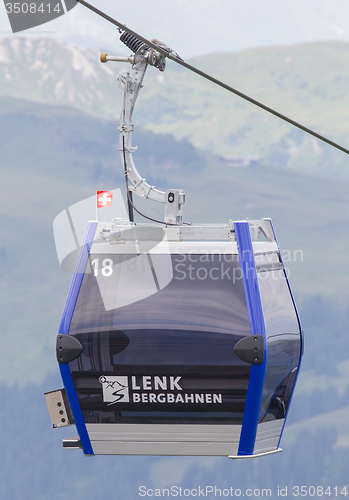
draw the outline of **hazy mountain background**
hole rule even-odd
[[[0,496],[5,499],[119,498],[139,499],[138,487],[160,488],[175,485],[190,489],[211,484],[220,488],[271,488],[276,499],[278,487],[288,487],[288,497],[296,485],[331,487],[324,499],[348,489],[349,438],[347,423],[349,417],[348,298],[348,215],[349,187],[346,156],[315,143],[280,123],[170,65],[163,75],[150,68],[135,115],[135,164],[152,185],[182,187],[188,196],[184,212],[186,220],[216,222],[246,218],[272,217],[284,253],[306,336],[304,362],[282,443],[283,453],[259,460],[234,462],[223,458],[97,457],[88,460],[78,451],[61,450],[61,438],[76,434],[74,427],[52,431],[42,392],[61,387],[54,349],[55,339],[71,276],[59,270],[52,234],[53,217],[69,205],[94,194],[95,190],[124,186],[119,158],[115,117],[119,114],[122,93],[116,86],[117,65],[98,63],[99,52],[68,46],[60,42],[21,36],[2,39],[0,51],[0,90],[1,212],[0,271],[2,346],[0,353],[1,412],[1,465]],[[234,84],[244,85],[240,89],[344,143],[348,137],[346,69],[348,46],[346,42],[320,42],[296,46],[253,49],[246,52],[198,58],[194,63]],[[162,214],[160,208],[137,200],[137,205],[150,216]],[[237,168],[236,156],[262,159]]]
[[[187,71],[170,61],[164,74],[153,68],[148,68],[144,87],[141,92],[135,113],[136,124],[157,133],[173,135],[177,139],[184,139],[199,149],[210,151],[230,162],[238,157],[256,157],[260,164],[335,178],[349,179],[348,156],[245,101]],[[349,42],[313,42],[308,44],[254,49],[231,54],[219,53],[197,58],[191,61],[196,66],[269,106],[339,143],[349,148],[349,124],[348,115],[349,89]],[[118,119],[123,94],[118,87],[117,73],[131,69],[118,63],[100,64],[99,58],[100,53],[49,39],[27,38],[0,39],[0,95],[24,99],[40,103],[71,106],[104,119]]]
[[[349,14],[349,3],[345,0],[263,0],[247,0],[243,2],[236,0],[152,0],[147,1],[133,0],[131,9],[128,2],[117,0],[95,0],[92,4],[123,23],[147,37],[161,39],[185,58],[216,52],[231,52],[259,46],[302,43],[317,40],[349,40],[348,18]],[[71,10],[68,14],[47,24],[33,28],[23,33],[23,36],[48,36],[52,38],[76,43],[89,48],[104,48],[108,50],[117,48],[118,31],[111,25],[81,5]],[[13,37],[4,5],[0,5],[0,30],[3,36]]]

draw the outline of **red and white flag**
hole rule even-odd
[[[97,198],[96,196],[97,204],[97,208],[101,208],[110,206],[112,205],[113,197],[113,192],[111,191],[97,191]]]

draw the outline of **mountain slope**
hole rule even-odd
[[[226,458],[205,457],[96,457],[91,462],[78,450],[62,450],[61,438],[76,435],[75,426],[53,431],[42,392],[61,388],[55,353],[55,339],[71,276],[59,269],[52,234],[52,222],[57,213],[69,205],[94,194],[96,189],[123,188],[124,182],[118,154],[116,123],[103,120],[67,107],[51,106],[6,98],[0,102],[0,216],[1,224],[0,257],[1,326],[0,379],[3,404],[0,408],[1,477],[0,484],[1,498],[16,500],[59,500],[67,496],[76,500],[106,497],[113,491],[121,498],[139,499],[139,487],[166,488],[176,485],[184,490],[213,485],[220,489],[271,489],[276,499],[278,487],[291,489],[298,485],[331,487],[332,495],[346,486],[349,446],[347,433],[348,405],[348,310],[348,266],[344,265],[348,246],[348,183],[324,179],[289,171],[257,167],[233,168],[214,155],[197,151],[190,144],[137,129],[134,142],[139,147],[134,157],[139,170],[158,187],[176,186],[184,189],[187,197],[184,213],[186,220],[216,222],[271,215],[282,248],[301,315],[305,336],[305,356],[283,441],[284,452],[256,460],[231,461]],[[147,214],[162,217],[162,208],[137,199],[135,203]]]
[[[97,189],[125,188],[118,149],[116,123],[98,119],[75,110],[7,99],[0,102],[0,146],[2,154],[0,212],[2,224],[0,284],[3,309],[3,346],[0,365],[0,379],[6,380],[10,370],[16,374],[11,376],[20,384],[43,378],[50,366],[54,366],[53,343],[71,276],[59,270],[52,234],[52,223],[57,214],[68,206],[94,194]],[[156,136],[150,132],[138,130],[133,143],[139,146],[134,155],[136,165],[151,184],[163,189],[170,186],[183,188],[186,194],[186,203],[183,208],[185,220],[192,222],[226,222],[230,219],[272,217],[297,300],[321,293],[328,300],[335,300],[343,309],[347,304],[349,269],[341,264],[349,244],[347,213],[349,194],[347,183],[272,169],[255,167],[235,168],[221,162],[217,156],[197,151],[189,143],[176,141],[170,136]],[[163,206],[136,198],[136,206],[149,217],[163,218]],[[16,352],[20,344],[23,356]]]
[[[152,68],[148,70],[135,112],[135,124],[158,133],[169,133],[178,139],[186,139],[196,147],[207,150],[226,158],[234,156],[258,156],[265,165],[349,180],[348,155],[339,152],[224,90],[169,62],[168,68],[164,74]],[[302,45],[253,49],[239,53],[220,53],[198,58],[190,62],[241,91],[270,106],[337,142],[349,147],[348,103],[349,99],[349,42],[317,42]],[[2,40],[0,46],[0,95],[14,97],[49,104],[68,105],[103,118],[117,118],[121,109],[122,92],[117,86],[117,74],[121,71],[130,71],[130,67],[117,63],[100,64],[99,53],[47,39],[13,38]]]

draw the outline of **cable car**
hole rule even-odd
[[[280,442],[300,366],[303,344],[299,318],[271,220],[235,221],[214,225],[191,225],[183,223],[182,212],[186,194],[180,189],[157,190],[139,175],[132,158],[132,112],[148,64],[164,71],[165,59],[156,48],[175,54],[160,42],[152,39],[150,47],[129,33],[122,33],[121,40],[135,53],[128,58],[102,55],[101,61],[130,61],[134,72],[118,75],[124,90],[124,99],[119,126],[121,158],[127,185],[128,216],[104,222],[93,220],[88,223],[65,306],[57,338],[57,358],[65,389],[45,394],[54,428],[75,423],[78,437],[63,440],[64,448],[81,448],[85,455],[111,454],[126,455],[200,455],[251,458],[281,452]],[[165,204],[165,221],[153,221],[141,224],[134,221],[133,193]]]

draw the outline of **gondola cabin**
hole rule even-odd
[[[124,91],[124,100],[118,129],[120,133],[120,151],[127,187],[128,216],[106,222],[90,221],[84,236],[57,337],[57,357],[65,389],[46,394],[53,427],[75,423],[78,436],[62,441],[65,448],[82,448],[85,455],[105,454],[170,455],[205,455],[251,458],[281,451],[280,442],[298,373],[302,351],[302,337],[299,319],[271,220],[233,221],[219,225],[187,225],[181,220],[185,195],[181,189],[157,190],[139,175],[132,158],[132,112],[148,63],[164,71],[165,61],[162,55],[125,32],[121,38],[135,54],[127,58],[102,55],[101,61],[129,61],[133,66],[133,74],[123,73],[118,76]],[[165,204],[164,222],[140,224],[135,222],[133,193]],[[156,41],[162,52],[170,49]]]
[[[73,278],[57,339],[57,355],[70,411],[79,434],[78,438],[63,440],[64,447],[81,447],[85,454],[206,455],[218,455],[244,458],[279,451],[279,444],[299,367],[302,345],[300,323],[270,219],[229,223],[225,226],[200,226],[162,227],[134,224],[124,221],[111,224],[92,222],[88,225],[76,272]],[[50,394],[54,398],[61,397],[59,392]]]

